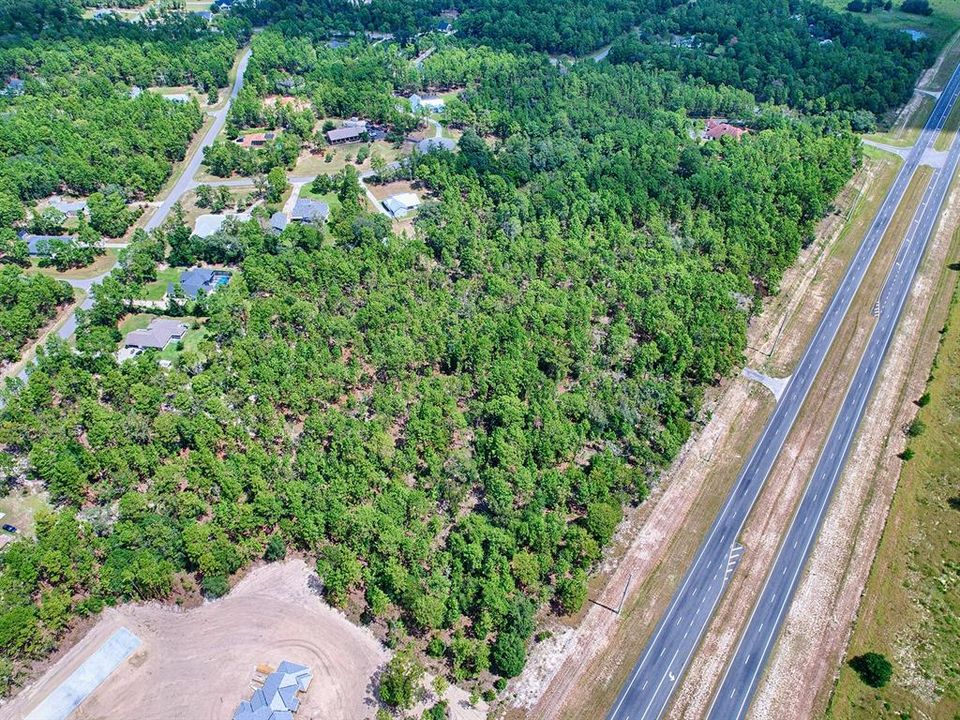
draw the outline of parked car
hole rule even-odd
[[[16,533],[18,529],[14,526],[10,524],[4,524],[1,526],[4,531],[11,533]]]

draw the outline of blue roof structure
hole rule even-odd
[[[290,219],[297,222],[318,223],[326,220],[330,213],[330,209],[327,203],[306,198],[299,198],[295,204]]]
[[[27,244],[29,255],[34,256],[49,255],[49,244],[57,242],[61,242],[69,244],[73,243],[75,237],[64,235],[60,236],[52,235],[41,235],[22,232],[18,236]]]
[[[276,671],[267,676],[262,687],[253,692],[250,701],[242,701],[233,715],[233,720],[293,720],[293,715],[299,707],[300,701],[297,696],[298,692],[307,690],[312,679],[312,674],[307,667],[283,660]]]
[[[285,229],[288,223],[288,219],[284,213],[280,212],[276,212],[270,217],[269,225],[272,230],[279,233]]]
[[[220,286],[228,283],[231,274],[227,271],[196,267],[183,272],[180,276],[180,283],[186,298],[195,299],[201,291],[211,295]],[[172,293],[172,282],[167,290]]]

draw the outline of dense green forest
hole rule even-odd
[[[218,34],[209,33],[198,17],[172,15],[150,27],[115,20],[48,25],[40,32],[30,35],[31,22],[13,25],[22,32],[0,37],[0,77],[16,77],[24,80],[24,91],[0,96],[0,200],[15,197],[27,202],[61,192],[85,196],[102,190],[110,198],[128,201],[154,197],[170,174],[174,163],[182,159],[190,139],[202,125],[203,116],[196,103],[173,103],[152,92],[131,92],[132,87],[185,83],[207,90],[225,86],[239,44],[246,37],[243,20],[229,20]],[[115,220],[119,214],[94,213],[91,219],[95,230],[112,237],[122,233],[133,218],[128,216],[120,228]],[[24,212],[0,213],[0,221],[5,227],[4,215],[20,220]]]
[[[116,323],[164,254],[165,237],[139,234],[112,277],[94,290],[96,304],[78,333],[78,354],[54,343],[24,388],[7,395],[0,437],[9,454],[30,458],[30,470],[66,508],[84,508],[82,523],[68,510],[40,527],[40,540],[7,555],[0,627],[18,659],[45,650],[70,616],[116,600],[164,596],[179,572],[199,573],[207,593],[222,594],[229,575],[259,556],[280,557],[288,547],[316,552],[327,597],[335,604],[360,603],[367,618],[386,624],[395,640],[414,634],[459,677],[519,672],[535,613],[545,602],[571,613],[585,601],[587,575],[621,518],[621,505],[644,499],[649,482],[688,437],[703,391],[739,363],[750,300],[771,291],[858,160],[858,142],[840,125],[764,114],[746,141],[702,145],[689,134],[679,79],[628,66],[579,66],[565,75],[540,56],[493,63],[491,54],[463,107],[501,136],[493,149],[468,128],[457,154],[435,153],[417,159],[413,172],[437,200],[422,209],[414,239],[392,235],[386,218],[364,211],[355,173],[345,171],[333,181],[340,203],[325,231],[296,225],[275,238],[250,222],[233,230],[241,276],[194,311],[209,314],[205,340],[168,372],[148,356],[117,366],[109,353],[118,338]],[[42,558],[64,543],[55,572]],[[263,59],[256,66],[267,77],[275,65]],[[97,510],[118,505],[116,521]]]
[[[22,94],[10,102],[11,113],[0,126],[0,185],[26,200],[44,197],[65,189],[75,194],[86,195],[106,186],[118,186],[131,198],[153,197],[169,176],[173,162],[182,159],[189,140],[202,124],[201,112],[196,105],[169,102],[157,94],[145,92],[135,99],[120,94],[101,80],[89,77],[74,82],[69,91]]]
[[[21,30],[23,23],[6,22],[0,13],[0,78],[15,75],[34,77],[62,86],[75,74],[92,74],[102,81],[143,87],[192,84],[203,90],[226,86],[238,44],[250,33],[246,22],[229,17],[218,21],[218,32],[211,33],[202,19],[195,15],[178,13],[165,16],[163,20],[150,26],[113,19],[59,24],[45,27],[41,33],[31,33],[29,27]]]
[[[413,153],[406,166],[424,198],[411,234],[396,235],[388,218],[369,211],[352,165],[322,182],[337,199],[326,226],[289,225],[279,236],[252,222],[230,222],[208,242],[194,241],[181,213],[152,235],[139,229],[79,320],[75,347],[53,339],[24,384],[14,379],[2,394],[0,465],[12,480],[36,479],[47,487],[56,510],[37,520],[37,538],[14,543],[0,558],[0,679],[51,650],[75,617],[119,601],[167,597],[196,579],[209,597],[227,592],[231,575],[258,559],[276,560],[293,550],[315,557],[326,597],[381,628],[392,644],[409,641],[445,662],[456,679],[518,674],[539,612],[576,613],[587,598],[587,578],[630,503],[639,503],[701,419],[702,395],[742,362],[747,320],[780,279],[861,159],[848,114],[894,105],[927,52],[850,20],[836,26],[837,62],[859,61],[873,86],[849,91],[852,69],[810,79],[792,66],[820,41],[774,22],[789,6],[769,3],[752,19],[743,0],[727,3],[737,42],[717,29],[712,0],[682,28],[671,24],[685,12],[652,0],[576,13],[572,2],[514,4],[508,15],[495,0],[471,0],[460,9],[466,39],[442,38],[420,69],[409,62],[423,44],[326,46],[331,30],[416,31],[430,26],[447,2],[249,3],[208,34],[192,20],[166,20],[153,29],[110,21],[57,27],[57,2],[38,0],[34,19],[4,19],[13,35],[0,40],[0,70],[26,78],[25,93],[0,99],[0,219],[6,227],[26,222],[21,202],[62,190],[90,193],[91,227],[108,236],[130,225],[123,199],[154,195],[203,119],[197,104],[172,104],[147,91],[131,99],[128,85],[182,82],[219,87],[251,23],[276,23],[253,37],[247,84],[229,113],[227,133],[207,153],[208,170],[280,176],[317,132],[318,118],[355,114],[384,124],[400,138],[417,124],[397,98],[414,90],[462,87],[445,120],[463,133],[456,152]],[[117,365],[118,324],[156,278],[158,262],[229,261],[236,271],[228,287],[169,312],[204,316],[203,340],[163,368],[152,351]],[[647,22],[646,38],[695,26],[714,43],[718,77],[694,65],[700,45],[669,50],[690,66],[645,56],[624,40],[611,63],[556,65],[531,48],[578,51]],[[742,140],[701,141],[695,116],[722,114],[750,128]],[[231,141],[241,128],[282,127],[278,140],[248,153]],[[286,87],[311,107],[264,106],[262,99]],[[774,94],[767,65],[782,68],[784,95]],[[796,106],[790,111],[759,101],[754,94]]]
[[[24,275],[21,269],[13,265],[0,266],[0,360],[13,362],[19,358],[21,349],[27,341],[35,338],[37,333],[56,313],[58,307],[72,299],[73,291],[66,283],[54,280],[44,275]]]
[[[827,109],[864,110],[880,114],[909,100],[918,73],[934,60],[930,41],[915,41],[905,34],[871,28],[852,15],[838,13],[812,2],[785,3],[780,0],[751,0],[745,3],[726,0],[699,0],[643,22],[636,33],[615,42],[608,59],[615,63],[640,63],[646,66],[679,71],[680,75],[701,78],[712,84],[724,84],[748,90],[759,98],[820,113]]]
[[[871,27],[850,13],[840,13],[808,0],[701,0],[693,4],[674,0],[635,0],[614,3],[607,0],[533,0],[520,4],[503,0],[464,0],[456,24],[460,37],[501,48],[584,55],[614,40],[609,60],[619,63],[640,63],[651,68],[674,70],[685,76],[749,91],[760,100],[784,103],[813,112],[832,110],[884,112],[908,100],[917,75],[933,61],[933,45],[927,40],[915,41],[906,34]],[[389,1],[357,6],[333,2],[292,4],[278,0],[267,0],[238,10],[255,22],[276,21],[278,29],[294,37],[324,37],[341,29],[404,30],[405,35],[431,28],[433,23],[422,19],[440,11],[436,3],[425,0],[411,3],[407,12],[392,12]],[[411,26],[411,17],[422,18]]]

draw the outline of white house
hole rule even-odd
[[[414,193],[400,193],[389,197],[382,202],[383,206],[394,218],[398,219],[407,216],[410,212],[421,204],[419,197]]]

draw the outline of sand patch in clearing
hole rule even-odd
[[[344,616],[324,603],[316,590],[316,579],[302,559],[262,566],[249,574],[226,597],[186,611],[156,602],[105,609],[97,625],[38,681],[27,687],[0,711],[1,718],[23,718],[120,627],[126,627],[141,639],[142,644],[71,716],[77,720],[157,720],[178,717],[200,720],[231,717],[240,701],[250,696],[256,666],[288,660],[307,665],[315,678],[303,698],[298,720],[317,718],[372,718],[376,712],[371,679],[388,659],[388,653],[369,632],[350,623]]]

